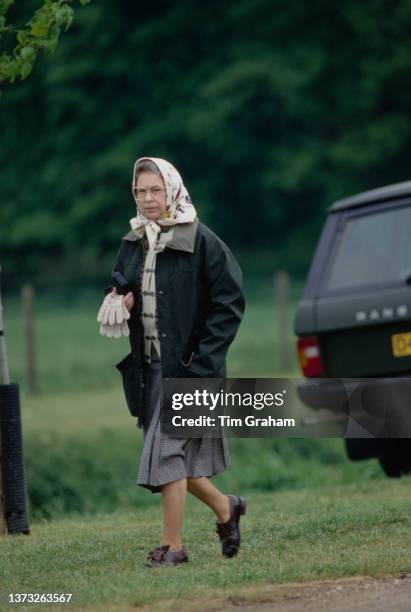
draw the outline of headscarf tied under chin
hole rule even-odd
[[[144,157],[139,159],[135,162],[133,170],[132,189],[133,195],[136,201],[137,209],[136,217],[130,219],[130,223],[133,230],[140,238],[146,232],[150,248],[154,248],[162,226],[172,226],[183,223],[193,223],[196,217],[196,210],[186,189],[179,173],[173,165],[167,161],[159,158]],[[167,209],[163,218],[153,221],[146,218],[139,209],[136,197],[135,198],[134,193],[136,174],[136,169],[138,162],[150,160],[158,167],[165,185],[167,194]]]

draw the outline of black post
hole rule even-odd
[[[26,506],[27,491],[23,449],[19,391],[18,384],[10,384],[2,313],[1,290],[0,285],[0,352],[1,372],[3,384],[0,384],[0,458],[1,482],[0,498],[3,523],[5,518],[8,534],[19,533],[29,534]]]

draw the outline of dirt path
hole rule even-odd
[[[256,612],[271,610],[283,612],[411,612],[411,572],[382,578],[358,577],[302,583],[290,583],[279,585],[244,586],[239,588],[238,595],[229,597],[213,598],[207,601],[186,602],[181,600],[176,600],[165,602],[158,602],[150,608],[142,608],[146,610],[197,610],[203,612],[219,611]]]

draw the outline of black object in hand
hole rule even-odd
[[[130,290],[129,284],[126,278],[119,272],[114,272],[112,275],[112,280],[113,284],[116,288],[119,295],[123,295],[127,294]]]

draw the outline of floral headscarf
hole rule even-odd
[[[133,170],[132,189],[137,206],[137,214],[135,218],[130,219],[131,226],[135,233],[141,236],[145,230],[151,245],[154,239],[161,230],[160,226],[171,226],[182,223],[193,223],[196,217],[196,210],[186,189],[179,173],[173,165],[167,161],[159,158],[146,157],[142,157],[135,162]],[[167,210],[164,217],[154,221],[148,219],[139,211],[137,200],[134,195],[137,164],[142,161],[152,161],[158,168],[165,184],[167,195]]]

